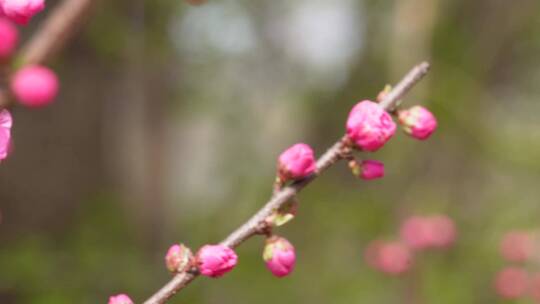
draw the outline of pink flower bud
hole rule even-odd
[[[316,168],[314,153],[312,149],[309,145],[302,143],[298,143],[288,148],[288,149],[281,153],[278,160],[278,173],[281,179],[284,181],[291,179],[301,179],[315,172]]]
[[[3,10],[3,13],[9,18],[16,23],[24,25],[28,23],[33,16],[41,11],[45,8],[45,0],[0,0],[0,6]]]
[[[109,300],[108,304],[133,304],[133,301],[125,294],[118,294],[120,295],[112,296],[109,299]]]
[[[210,277],[219,277],[232,270],[236,266],[237,262],[237,256],[235,252],[231,248],[221,245],[206,245],[199,249],[197,254],[196,259],[199,270],[201,274]]]
[[[296,260],[295,250],[293,246],[289,241],[284,238],[276,236],[273,236],[266,241],[266,243],[263,254],[263,259],[265,260],[267,268],[277,277],[282,277],[286,276],[291,273],[294,269]]]
[[[382,147],[394,134],[396,129],[396,126],[390,115],[378,104],[368,100],[364,100],[356,104],[352,109],[349,115],[346,126],[348,138],[360,149],[368,151],[375,151]]]
[[[360,177],[365,180],[369,180],[376,179],[384,177],[384,165],[382,162],[374,160],[364,160],[361,164],[361,173]]]
[[[409,270],[412,263],[412,253],[406,246],[398,242],[391,242],[375,241],[369,245],[368,245],[365,256],[367,263],[371,266],[381,271],[390,275],[399,275]]]
[[[529,233],[522,231],[511,231],[504,236],[501,242],[500,247],[500,253],[507,261],[512,262],[523,262],[529,259],[533,253],[534,247],[533,239]]]
[[[165,257],[165,262],[168,270],[174,273],[178,273],[188,271],[193,265],[193,254],[189,248],[182,244],[176,244],[171,246],[168,251]]]
[[[437,121],[434,115],[430,111],[425,108],[421,106],[415,106],[407,110],[403,110],[399,112],[398,117],[400,123],[403,127],[405,132],[415,138],[421,140],[425,140],[434,132],[437,127]]]
[[[521,297],[527,292],[529,284],[529,280],[528,275],[523,269],[514,267],[506,267],[497,274],[495,280],[494,286],[497,292],[502,298],[509,299],[516,299]]]
[[[5,110],[1,110],[0,113],[0,160],[5,159],[8,155],[10,146],[11,138],[12,117],[9,111]]]
[[[0,17],[0,62],[5,60],[9,58],[14,52],[18,44],[19,34],[17,29],[11,22],[4,18]]]
[[[13,77],[11,81],[11,88],[18,101],[24,105],[31,107],[37,107],[44,106],[52,102],[58,92],[58,80],[54,72],[44,66],[28,66],[18,71]]]

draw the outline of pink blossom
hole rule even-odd
[[[0,0],[0,6],[6,16],[16,23],[24,25],[28,23],[33,16],[41,11],[45,8],[45,0]]]
[[[508,261],[513,262],[524,262],[530,258],[534,249],[534,244],[530,234],[526,232],[522,231],[511,231],[504,236],[501,242],[500,247],[500,252],[503,257]]]
[[[316,168],[314,153],[312,149],[309,145],[303,143],[299,143],[290,147],[280,154],[278,161],[278,171],[281,179],[284,181],[291,179],[301,179],[315,172]]]
[[[451,246],[454,242],[456,238],[457,233],[455,225],[452,219],[445,215],[437,215],[432,217],[428,220],[430,220],[433,232],[433,246],[436,248],[445,248]]]
[[[452,219],[445,215],[435,215],[433,216],[413,216],[404,221],[400,229],[401,238],[412,248],[416,250],[419,250],[431,248],[445,248],[453,244],[457,234],[455,225]]]
[[[0,41],[3,43],[0,43],[0,62],[8,58],[12,55],[16,48],[18,43],[19,38],[19,34],[17,29],[11,22],[4,18],[0,17]]]
[[[4,159],[8,156],[10,145],[11,139],[12,117],[9,111],[5,110],[1,110],[0,113],[0,160]]]
[[[497,274],[495,279],[494,286],[497,292],[502,298],[509,299],[516,299],[521,297],[527,292],[529,284],[529,280],[528,275],[524,269],[513,267],[506,267]]]
[[[374,160],[364,160],[361,164],[361,173],[360,177],[365,180],[369,180],[376,179],[384,177],[384,165],[382,162]]]
[[[352,109],[349,115],[346,125],[348,138],[360,149],[368,151],[375,151],[382,147],[394,134],[396,129],[396,125],[389,114],[379,105],[376,103],[368,100],[364,100],[356,104]]]
[[[433,245],[433,241],[435,237],[434,234],[433,228],[430,221],[426,217],[416,216],[412,216],[404,221],[400,228],[400,233],[401,237],[411,248],[416,249],[424,249],[428,248]]]
[[[109,299],[109,300],[108,304],[133,304],[133,301],[125,294],[118,294],[120,295],[112,296]]]
[[[238,258],[235,252],[231,248],[221,245],[206,245],[199,249],[197,254],[196,259],[200,273],[203,275],[210,277],[219,277],[232,270],[236,266]]]
[[[295,250],[293,246],[289,241],[284,238],[276,236],[273,236],[267,240],[264,250],[263,257],[266,263],[267,268],[277,277],[282,277],[286,276],[291,273],[294,269],[296,260]]]
[[[540,303],[540,273],[536,273],[530,276],[529,289],[530,296],[537,302],[535,303]]]
[[[168,270],[172,272],[178,272],[176,273],[184,272],[190,269],[192,265],[193,259],[193,254],[189,248],[182,244],[176,244],[171,246],[168,251],[165,257],[165,262]]]
[[[398,242],[392,242],[374,241],[367,247],[365,257],[368,264],[373,267],[385,273],[392,275],[398,275],[408,271],[412,263],[412,254],[408,247]]]
[[[424,140],[428,138],[434,132],[437,127],[437,121],[434,115],[430,111],[425,108],[421,106],[414,106],[409,109],[400,111],[398,116],[400,124],[403,126],[405,132],[415,138],[420,140]]]
[[[30,107],[37,107],[44,106],[52,102],[58,92],[58,80],[56,74],[51,70],[42,66],[35,65],[26,67],[18,71],[13,77],[11,81],[11,88],[13,93],[20,103]]]

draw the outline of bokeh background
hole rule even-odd
[[[100,0],[80,35],[51,63],[62,79],[62,94],[54,105],[41,110],[15,109],[14,153],[0,168],[0,303],[105,303],[110,294],[125,292],[141,303],[169,279],[162,257],[171,243],[182,241],[193,247],[218,242],[259,208],[270,195],[277,155],[291,144],[304,140],[321,153],[343,134],[346,115],[356,101],[373,97],[388,83],[395,83],[415,64],[425,59],[432,63],[432,73],[405,98],[406,105],[424,104],[438,116],[440,128],[427,142],[418,142],[400,133],[380,152],[368,156],[386,162],[386,178],[368,183],[354,179],[343,164],[336,166],[301,193],[299,217],[278,231],[297,246],[298,265],[291,277],[276,280],[265,268],[261,258],[263,239],[253,239],[238,248],[240,263],[234,271],[220,280],[200,279],[169,303],[372,303],[509,303],[499,300],[492,288],[493,277],[503,264],[498,252],[499,238],[508,229],[534,229],[540,225],[540,119],[540,2],[535,0],[406,0],[392,1],[370,0],[222,0],[193,5],[183,0]],[[456,221],[460,238],[451,250],[419,256],[412,272],[399,278],[388,277],[367,267],[362,255],[367,243],[376,238],[394,238],[401,221],[410,214],[446,213]],[[24,31],[26,38],[40,24],[37,18]]]

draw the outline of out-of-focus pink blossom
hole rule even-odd
[[[534,244],[533,240],[531,236],[528,232],[522,231],[512,231],[505,234],[500,244],[500,252],[503,257],[508,261],[513,262],[523,262],[529,259],[533,252],[534,248]]]
[[[37,65],[34,65],[23,68],[16,73],[11,80],[11,88],[18,101],[24,105],[31,107],[37,107],[44,106],[52,102],[57,95],[59,86],[56,74],[51,70],[45,67]]]
[[[230,248],[226,246],[220,245],[206,245],[200,248],[196,256],[196,260],[199,270],[202,275],[215,278],[219,277],[232,270],[236,266],[238,258],[235,252]]]
[[[455,225],[452,219],[445,215],[435,215],[433,216],[414,216],[409,218],[404,221],[400,228],[400,234],[402,239],[412,248],[418,250],[433,248],[445,248],[450,246],[454,243],[457,234]]]
[[[282,237],[274,236],[267,240],[264,250],[263,255],[263,259],[265,260],[267,268],[277,277],[282,277],[286,276],[291,273],[294,269],[296,260],[295,248],[289,241]]]
[[[430,137],[437,127],[437,121],[434,115],[430,111],[425,108],[421,106],[415,106],[409,109],[400,111],[398,117],[399,122],[403,127],[405,132],[415,138],[420,140],[424,140]]]
[[[17,28],[8,20],[0,16],[0,62],[4,61],[10,57],[14,52],[17,46],[19,38],[19,34]]]
[[[346,126],[348,138],[355,144],[357,148],[367,151],[375,151],[382,147],[394,134],[396,129],[396,125],[389,114],[379,105],[377,103],[367,100],[365,100],[358,103],[354,106],[349,114]]]
[[[433,231],[433,246],[437,248],[446,248],[452,245],[456,239],[457,231],[453,220],[445,215],[437,215],[430,218]]]
[[[536,303],[540,303],[540,273],[536,273],[530,276],[529,287],[529,292],[530,296],[534,299]]]
[[[529,280],[528,275],[524,269],[513,267],[506,267],[497,274],[495,279],[494,286],[497,292],[502,298],[509,299],[517,299],[525,295],[528,289],[529,284]]]
[[[360,177],[365,180],[369,180],[376,179],[384,177],[384,165],[382,162],[374,160],[364,160],[361,164],[361,173]]]
[[[316,168],[315,158],[313,150],[309,145],[303,143],[299,143],[290,147],[280,154],[278,161],[278,171],[281,179],[284,181],[291,179],[301,179],[315,172]]]
[[[416,249],[423,249],[428,248],[432,246],[434,237],[433,234],[434,232],[432,228],[431,222],[426,217],[416,216],[412,216],[403,222],[400,228],[400,236],[411,248]]]
[[[41,11],[45,8],[45,0],[0,0],[0,6],[3,10],[3,14],[13,21],[19,24],[24,25],[28,23],[33,16]]]
[[[373,241],[367,248],[365,254],[365,259],[369,265],[389,275],[398,275],[407,271],[411,266],[413,256],[408,247],[398,242]]]
[[[8,156],[9,152],[11,139],[12,117],[9,111],[4,109],[0,111],[0,161],[4,159]]]
[[[125,294],[118,294],[120,295],[112,296],[109,299],[109,300],[108,304],[133,304],[133,301]]]

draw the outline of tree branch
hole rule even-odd
[[[92,5],[97,0],[64,0],[61,4],[56,7],[39,29],[23,47],[19,59],[22,65],[35,64],[41,64],[48,60],[56,52],[64,45],[66,41],[72,37],[81,22],[89,11]],[[10,105],[10,99],[7,90],[0,90],[0,110]]]
[[[278,209],[285,204],[313,180],[342,158],[341,151],[345,146],[347,138],[344,136],[339,140],[318,159],[317,164],[317,173],[294,183],[274,193],[270,200],[254,215],[245,223],[228,236],[221,244],[234,248],[259,232],[258,228],[273,211]],[[401,101],[401,99],[410,89],[426,75],[430,66],[427,62],[423,62],[412,69],[383,99],[380,103],[386,110],[391,111],[397,107]],[[170,281],[143,304],[160,304],[164,303],[175,294],[184,288],[197,278],[198,274],[194,273],[181,273],[174,276]]]

